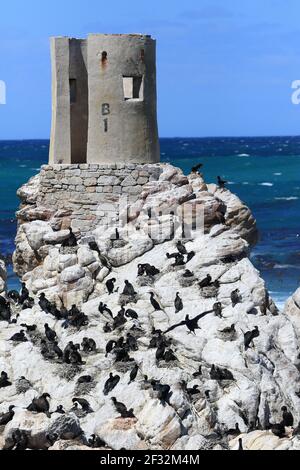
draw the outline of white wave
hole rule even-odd
[[[279,265],[281,264],[275,264],[273,268],[276,269],[300,269],[300,266],[293,265],[289,264],[285,264]]]
[[[274,173],[275,176],[282,176],[282,173]]]
[[[243,153],[245,154],[238,154],[239,157],[250,157],[250,154],[249,154]]]
[[[274,184],[269,182],[266,182],[258,184],[262,186],[270,187],[274,186]]]
[[[283,200],[287,201],[298,200],[299,198],[300,197],[292,196],[290,197],[275,197],[275,200]]]
[[[24,165],[19,165],[20,168],[27,168],[27,165],[26,165],[22,164]]]
[[[249,182],[244,182],[241,184],[245,185],[249,185]]]

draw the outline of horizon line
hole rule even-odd
[[[207,136],[163,136],[159,137],[160,140],[165,139],[184,139],[188,140],[199,139],[240,139],[271,138],[277,138],[296,137],[300,137],[300,134],[272,134],[268,135],[241,135],[237,136],[231,135]],[[0,142],[20,142],[41,141],[45,141],[50,142],[50,137],[46,138],[18,138],[0,139]]]

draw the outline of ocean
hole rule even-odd
[[[192,166],[199,162],[204,164],[203,173],[207,182],[216,182],[216,178],[219,174],[229,182],[228,188],[238,195],[251,209],[257,220],[260,235],[260,239],[251,256],[252,261],[266,281],[267,286],[278,306],[282,306],[286,300],[300,285],[300,224],[299,220],[300,208],[300,137],[224,138],[169,138],[161,139],[161,159],[181,168],[187,174]],[[16,193],[17,188],[38,172],[41,165],[48,162],[49,140],[28,140],[26,141],[0,141],[0,254],[10,255],[14,249],[14,239],[16,232],[15,212],[19,203]],[[19,281],[9,267],[9,288],[17,288]]]

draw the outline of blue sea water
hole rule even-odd
[[[161,139],[161,153],[162,161],[171,163],[182,168],[186,174],[194,164],[200,162],[204,164],[204,173],[206,181],[215,182],[218,174],[230,182],[229,188],[239,196],[251,209],[256,217],[261,239],[252,254],[252,261],[260,271],[277,303],[281,306],[287,298],[300,285],[300,224],[299,220],[300,208],[300,137],[270,137],[246,138],[179,138]],[[18,206],[16,190],[33,175],[37,173],[41,165],[47,162],[48,156],[49,141],[35,140],[31,141],[0,141],[0,252],[7,255],[13,251],[16,229],[15,212]],[[16,287],[18,281],[10,269],[9,287]]]

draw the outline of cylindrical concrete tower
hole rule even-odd
[[[121,35],[91,34],[87,40],[64,38],[52,38],[52,129],[49,162],[54,163],[155,163],[159,161],[160,155],[157,122],[156,69],[156,42],[150,36],[133,34]]]
[[[114,35],[96,34],[89,36],[88,41],[89,108],[89,119],[87,163],[98,162],[110,163],[117,162],[152,163],[158,162],[160,158],[157,123],[156,70],[156,43],[150,36],[138,35]]]

